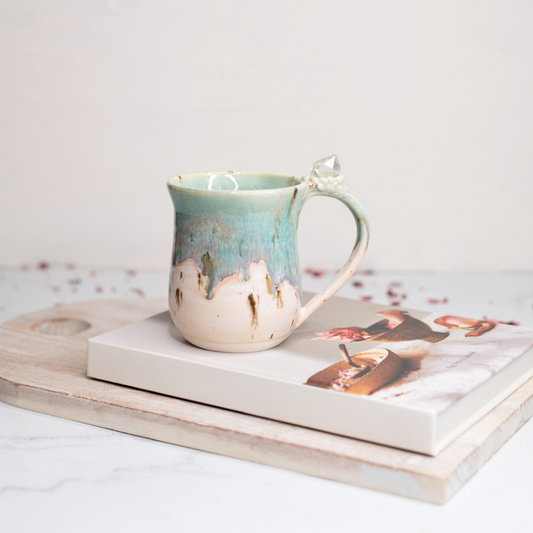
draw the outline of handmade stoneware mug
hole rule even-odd
[[[173,321],[184,337],[192,344],[209,350],[227,352],[254,352],[269,349],[279,344],[348,281],[360,264],[367,247],[369,230],[365,215],[360,205],[349,193],[335,155],[315,162],[310,175],[300,179],[282,175],[242,172],[211,172],[179,176],[170,180],[167,185],[175,208],[175,231],[169,289],[169,306]],[[354,216],[357,227],[357,239],[348,262],[328,285],[305,305],[301,305],[301,285],[296,236],[300,211],[307,200],[316,195],[330,196],[344,202]]]

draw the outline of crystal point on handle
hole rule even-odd
[[[320,178],[336,177],[340,175],[340,170],[341,168],[338,159],[336,155],[331,155],[315,162],[312,167],[311,172],[311,176],[314,176]]]
[[[315,189],[322,192],[336,193],[342,195],[348,193],[348,188],[345,182],[345,178],[340,173],[340,165],[336,155],[332,155],[316,161],[313,165],[309,175],[302,178],[309,185],[310,189]]]

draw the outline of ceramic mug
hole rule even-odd
[[[175,232],[169,288],[169,307],[173,321],[184,337],[192,344],[209,350],[227,352],[254,352],[269,349],[279,344],[348,281],[359,265],[366,250],[369,230],[365,215],[359,203],[349,194],[336,158],[327,166],[322,164],[327,158],[316,163],[310,176],[299,179],[289,176],[261,173],[237,172],[211,172],[178,176],[167,183],[175,209]],[[343,202],[354,216],[357,226],[357,239],[348,262],[328,285],[305,305],[301,305],[301,286],[296,237],[300,211],[307,200],[316,195],[330,196]]]

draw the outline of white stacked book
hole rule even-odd
[[[427,454],[434,455],[499,403],[533,375],[533,330],[493,322],[429,313],[333,297],[283,343],[271,350],[249,354],[238,354],[211,352],[194,347],[185,341],[166,312],[91,339],[88,351],[88,376],[129,386],[294,424]]]

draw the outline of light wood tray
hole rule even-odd
[[[86,378],[86,339],[165,310],[166,300],[142,300],[98,300],[52,308],[19,317],[0,326],[0,400],[15,406],[132,434],[295,471],[431,502],[444,503],[533,415],[533,378],[435,457],[426,456],[208,406]]]

